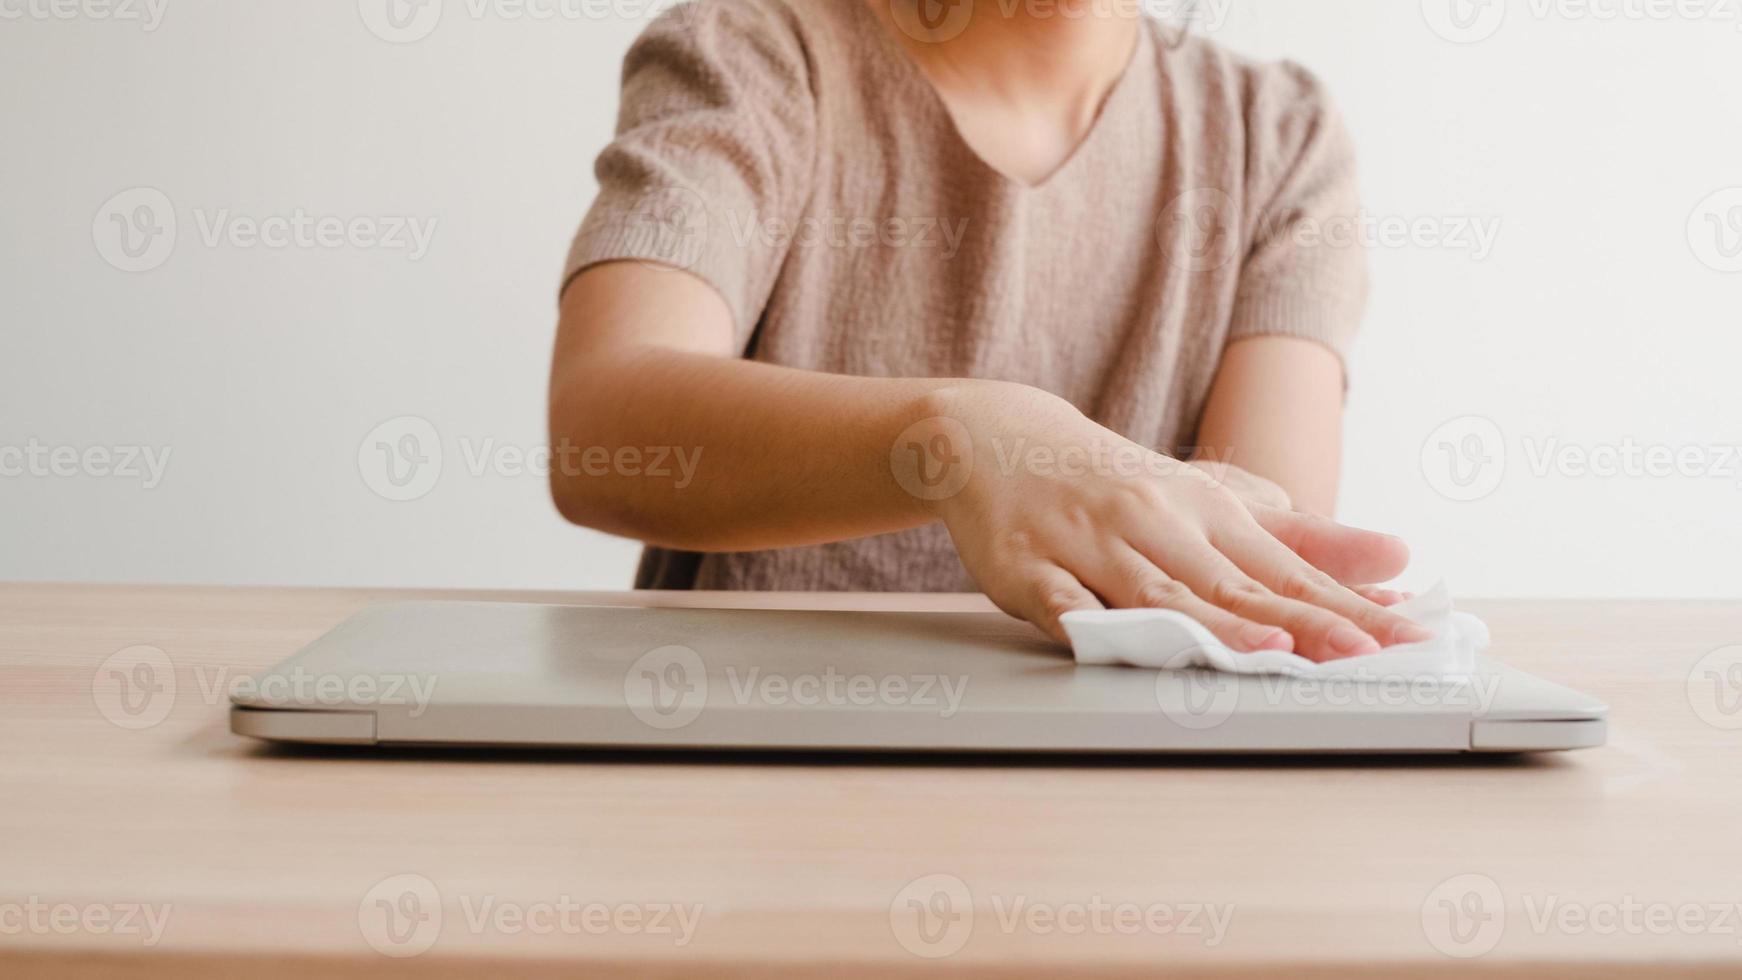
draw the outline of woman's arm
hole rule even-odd
[[[564,293],[551,382],[552,493],[559,510],[571,521],[661,546],[697,551],[743,551],[799,546],[900,530],[933,520],[920,500],[902,491],[890,470],[889,449],[905,428],[928,417],[927,394],[952,385],[984,383],[835,376],[740,359],[727,306],[714,290],[693,276],[634,262],[596,265],[577,276]],[[597,446],[611,459],[621,446],[667,452],[694,461],[693,473],[664,478],[647,474],[644,467],[579,467],[585,451]]]
[[[1341,361],[1331,350],[1313,341],[1281,336],[1256,336],[1239,340],[1228,346],[1217,373],[1200,424],[1196,457],[1229,465],[1269,480],[1282,489],[1297,510],[1328,516],[1334,511],[1340,473],[1344,379]]]
[[[551,386],[552,493],[563,514],[577,523],[648,541],[701,551],[778,548],[867,535],[942,521],[969,572],[998,606],[1064,639],[1058,618],[1068,611],[1113,606],[1171,608],[1191,615],[1236,649],[1290,649],[1320,660],[1375,651],[1381,644],[1425,639],[1424,630],[1345,587],[1389,578],[1408,557],[1396,539],[1244,500],[1198,469],[1158,455],[1089,420],[1062,399],[1028,386],[999,382],[844,377],[762,364],[737,358],[727,306],[709,286],[684,273],[623,261],[591,267],[577,276],[565,294]],[[588,448],[614,460],[621,449],[700,453],[688,481],[650,475],[639,467],[578,469],[566,464]],[[896,474],[910,461],[930,478],[917,484]]]

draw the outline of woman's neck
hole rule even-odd
[[[976,94],[979,98],[1036,107],[1090,121],[1123,73],[1138,39],[1141,17],[1132,3],[1115,0],[855,0],[870,3],[887,20],[894,20],[897,36],[923,70],[940,88]]]

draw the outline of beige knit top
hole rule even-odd
[[[1232,339],[1268,333],[1304,337],[1345,354],[1366,301],[1364,253],[1344,233],[1357,209],[1351,144],[1317,80],[1293,64],[1261,65],[1152,21],[1088,136],[1063,166],[1038,186],[1018,183],[989,166],[966,144],[934,88],[863,0],[701,0],[668,13],[648,28],[625,58],[618,135],[595,164],[600,190],[572,247],[564,280],[600,261],[639,259],[688,271],[717,289],[731,309],[743,357],[805,369],[864,376],[985,378],[1027,383],[1065,397],[1099,423],[1166,454],[1188,454],[1222,350]],[[961,591],[974,589],[943,527],[936,525],[866,539],[776,551],[698,556],[649,548],[636,583],[639,587],[786,590]]]

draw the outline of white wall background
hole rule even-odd
[[[402,33],[382,19],[386,0],[0,0],[0,446],[39,454],[0,456],[0,579],[501,587],[623,587],[637,548],[562,524],[536,476],[471,471],[479,449],[538,447],[556,279],[568,237],[593,191],[589,163],[612,131],[619,56],[645,22],[640,0],[429,0]],[[1554,596],[1742,596],[1742,383],[1742,63],[1742,4],[1684,0],[1678,14],[1643,0],[1488,3],[1477,0],[1235,0],[1203,4],[1206,30],[1242,51],[1301,59],[1331,83],[1362,143],[1365,193],[1375,217],[1412,220],[1441,241],[1375,247],[1376,297],[1355,366],[1343,517],[1405,534],[1422,557],[1414,577],[1445,573],[1462,594]],[[296,214],[347,219],[410,217],[432,232],[425,255],[388,247],[248,246],[209,233]],[[372,428],[403,415],[427,419],[441,439],[441,475],[420,499],[395,503],[373,492],[357,457]],[[160,480],[107,474],[95,457],[55,472],[55,447],[147,447],[170,454]],[[1568,445],[1575,451],[1679,453],[1680,472],[1597,474],[1537,457]],[[172,251],[126,257],[114,221],[153,201],[176,221]],[[1457,238],[1462,221],[1499,222],[1491,252],[1476,255]]]

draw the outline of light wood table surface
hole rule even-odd
[[[227,728],[227,679],[275,663],[368,602],[414,595],[557,602],[956,609],[984,606],[973,597],[389,593],[381,591],[0,585],[0,976],[385,976],[602,975],[887,976],[934,970],[990,975],[1454,974],[1742,974],[1742,670],[1723,648],[1742,643],[1742,603],[1486,602],[1467,604],[1493,627],[1496,658],[1601,697],[1612,706],[1610,746],[1564,755],[1519,759],[915,760],[289,750],[237,738]],[[98,671],[113,654],[142,644],[162,650],[172,668],[174,694],[161,721],[135,731],[114,722],[120,681]],[[910,898],[942,913],[922,935]],[[935,898],[960,888],[966,904],[938,906]]]

